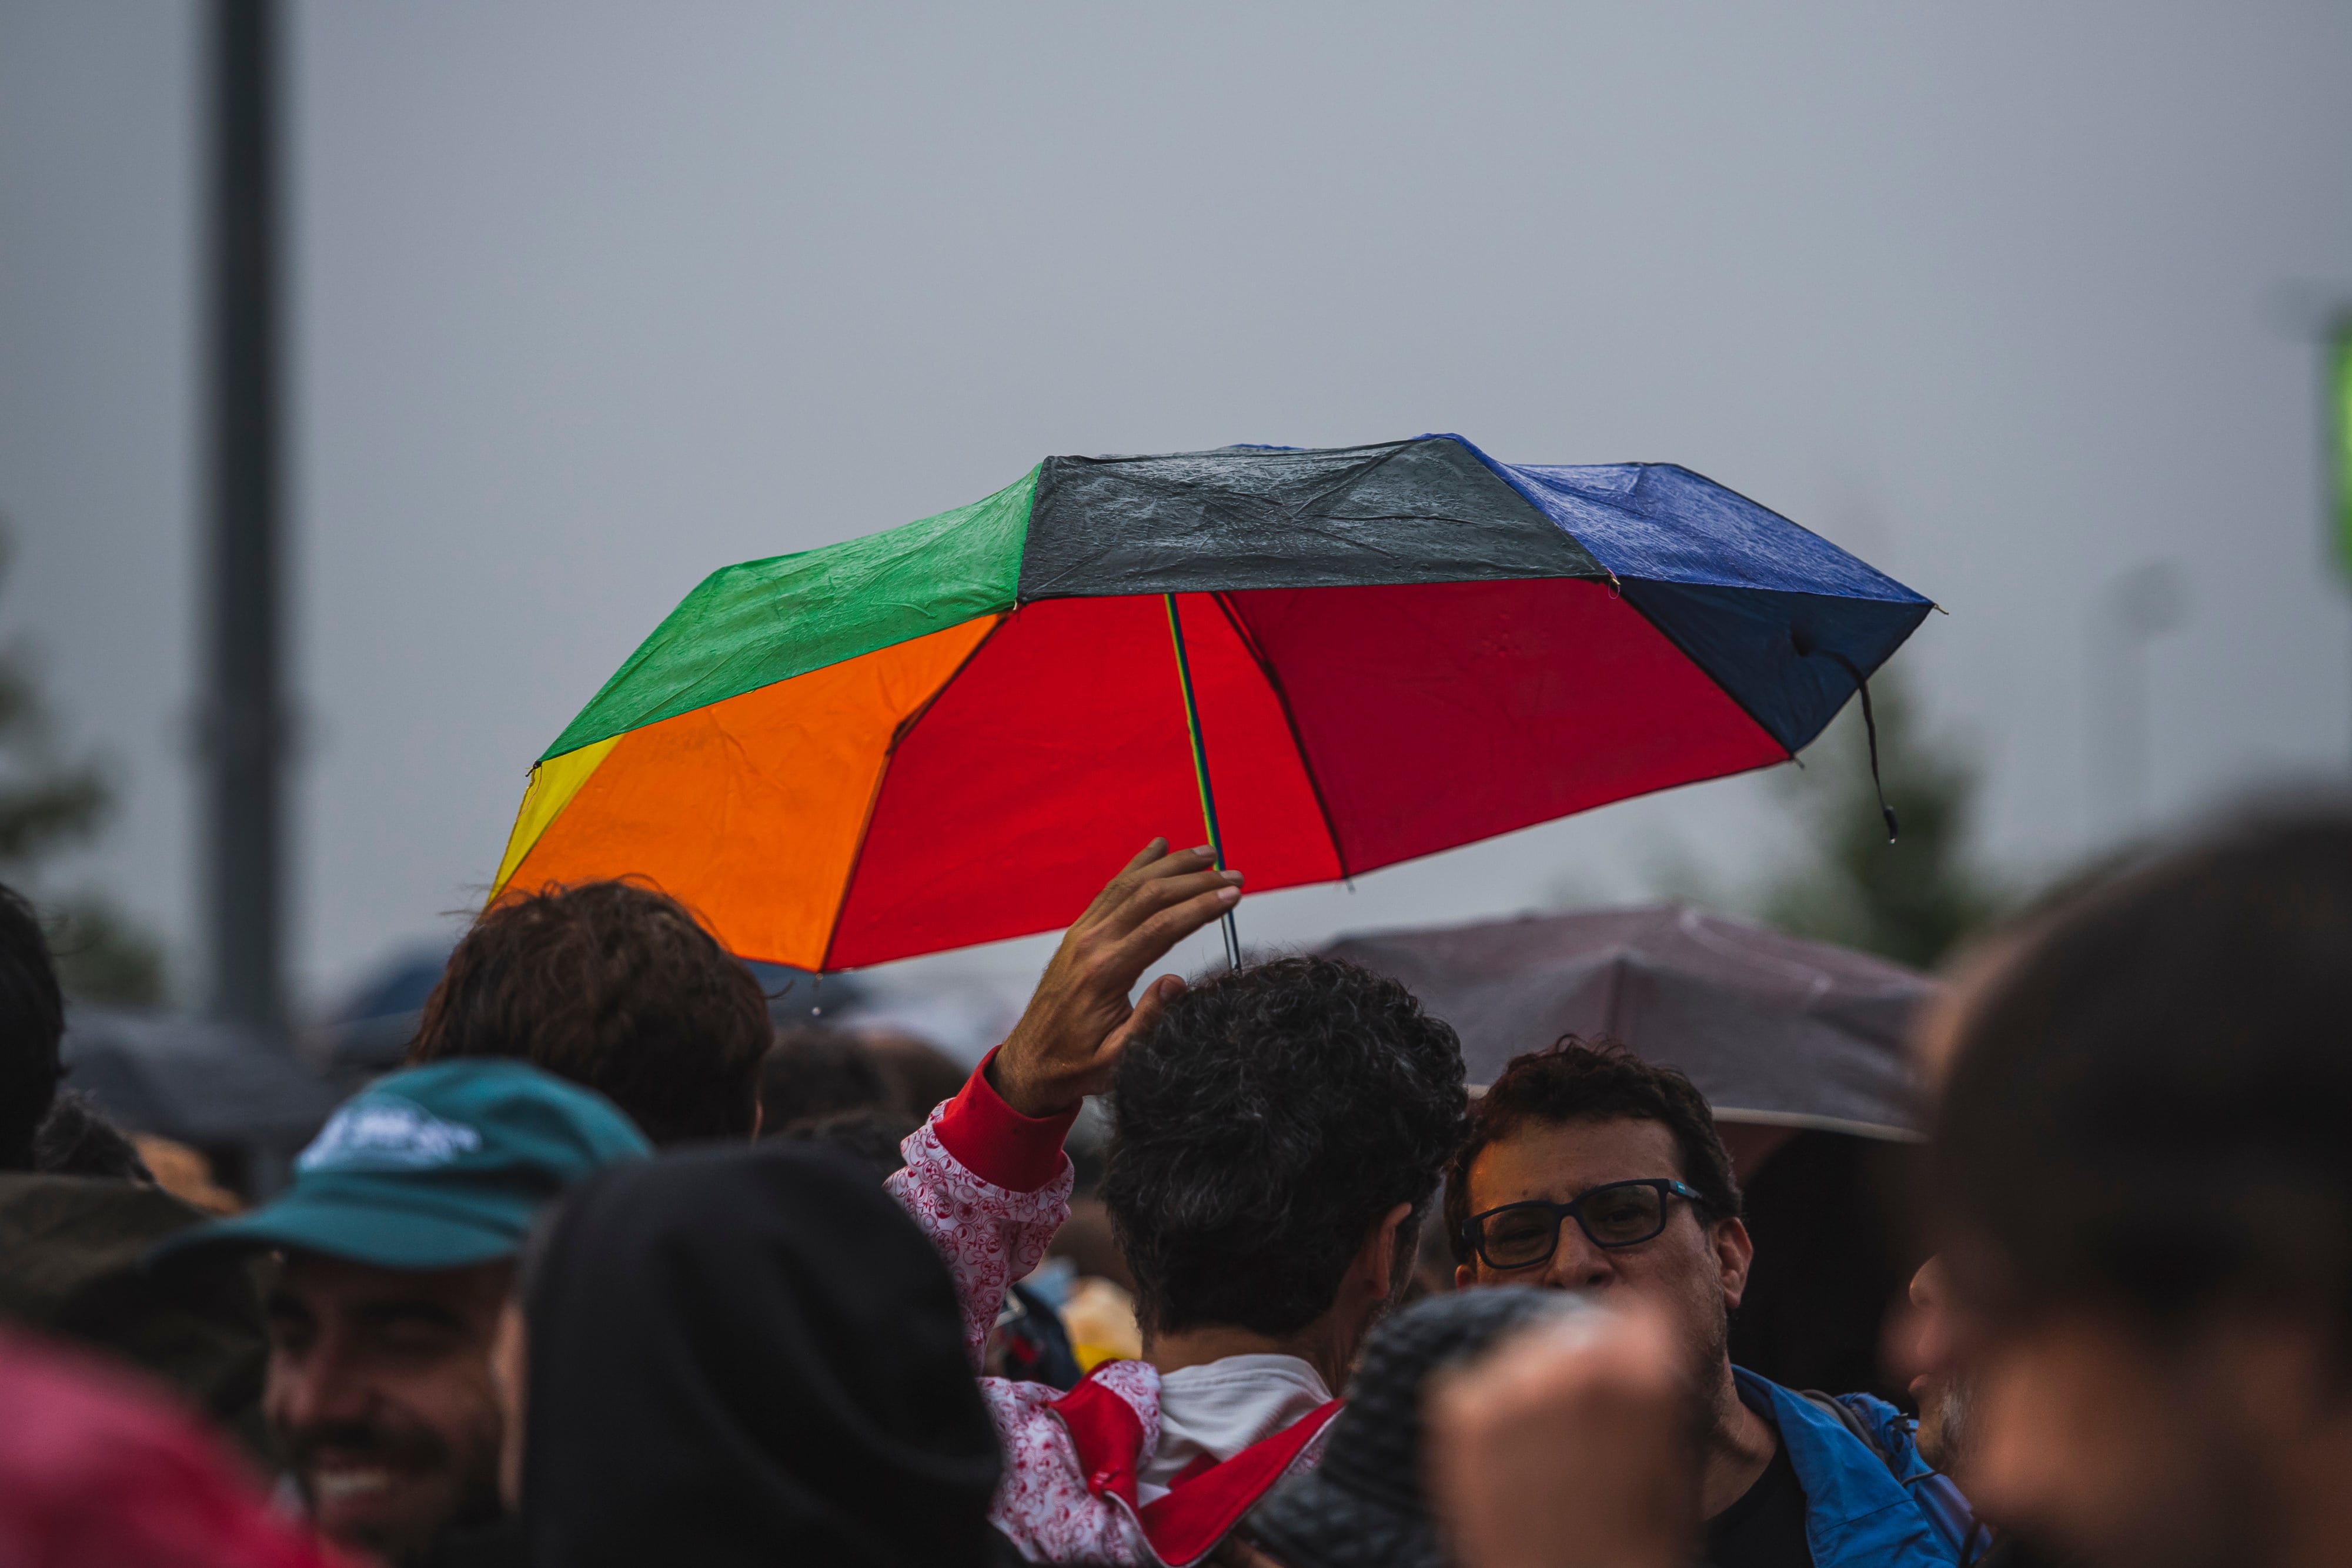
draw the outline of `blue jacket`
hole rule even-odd
[[[1918,1455],[1908,1421],[1890,1405],[1867,1395],[1845,1395],[1839,1398],[1875,1435],[1886,1458],[1874,1451],[1834,1416],[1802,1396],[1737,1366],[1733,1373],[1741,1400],[1776,1427],[1806,1498],[1808,1542],[1816,1568],[1958,1568],[1967,1560],[1966,1544],[1971,1522],[1958,1490]]]

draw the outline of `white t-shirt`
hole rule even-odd
[[[1166,1494],[1178,1474],[1205,1453],[1220,1463],[1284,1429],[1329,1401],[1332,1396],[1314,1367],[1302,1358],[1278,1354],[1249,1354],[1231,1356],[1162,1375],[1160,1390],[1160,1438],[1155,1454],[1138,1477],[1138,1502],[1147,1504]]]

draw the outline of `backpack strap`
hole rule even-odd
[[[1903,1479],[1895,1458],[1883,1448],[1874,1429],[1843,1401],[1829,1394],[1817,1390],[1797,1390],[1798,1396],[1834,1417],[1872,1452],[1898,1481]]]
[[[1932,1500],[1914,1496],[1948,1537],[1957,1529],[1958,1539],[1953,1542],[1963,1568],[1979,1562],[1990,1545],[1991,1533],[1951,1479],[1940,1470],[1932,1469],[1906,1479],[1896,1458],[1882,1446],[1874,1428],[1840,1398],[1817,1390],[1801,1390],[1798,1396],[1835,1417],[1880,1460],[1907,1492],[1916,1488],[1938,1495]]]

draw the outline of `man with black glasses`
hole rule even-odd
[[[1739,1304],[1753,1256],[1736,1178],[1705,1100],[1681,1071],[1573,1040],[1515,1059],[1473,1109],[1473,1132],[1449,1169],[1444,1209],[1461,1286],[1524,1284],[1639,1298],[1664,1315],[1682,1352],[1701,1427],[1699,1502],[1711,1568],[1950,1568],[1963,1561],[1964,1504],[1917,1454],[1906,1418],[1867,1394],[1818,1402],[1732,1365],[1727,1350],[1728,1313]]]

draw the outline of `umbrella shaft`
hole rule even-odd
[[[1218,869],[1225,869],[1224,855],[1196,699],[1176,596],[1171,592],[1163,595],[1171,628],[1192,760],[1210,846]],[[1240,967],[1240,951],[1236,927],[1232,913],[1226,912],[1221,922],[1229,969]]]

